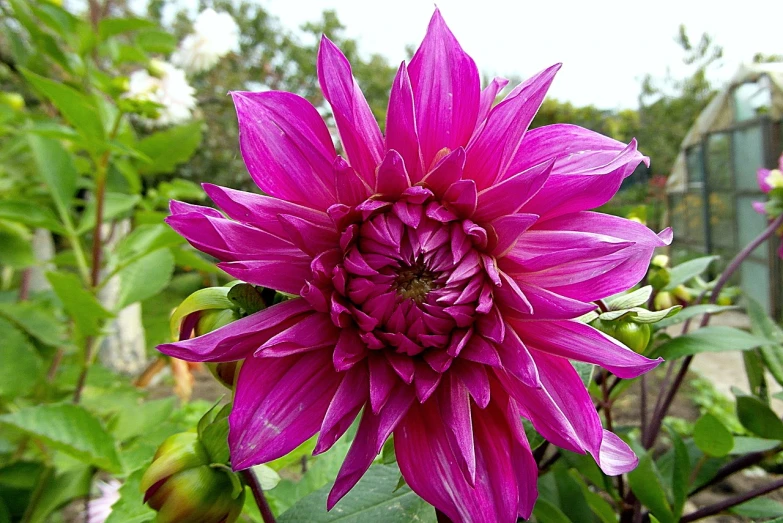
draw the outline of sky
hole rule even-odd
[[[594,105],[603,109],[636,108],[641,79],[648,73],[663,79],[669,69],[675,75],[683,75],[689,70],[682,65],[683,52],[674,39],[682,22],[694,42],[705,31],[725,49],[723,63],[712,75],[717,83],[726,82],[742,62],[750,62],[755,53],[783,54],[783,0],[753,0],[708,2],[700,0],[617,1],[441,0],[436,2],[444,18],[464,48],[475,60],[481,73],[490,76],[514,76],[525,78],[557,62],[562,62],[563,66],[548,95],[578,105]],[[356,39],[363,54],[379,53],[396,65],[406,57],[405,49],[407,45],[419,46],[435,4],[425,0],[387,0],[383,2],[368,0],[257,0],[272,14],[278,17],[285,27],[293,30],[308,21],[318,20],[323,9],[334,9],[346,29],[346,36]]]

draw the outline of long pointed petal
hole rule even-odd
[[[445,23],[437,8],[430,22],[426,36],[411,60],[408,69],[413,90],[416,110],[416,118],[425,168],[429,166],[443,148],[451,150],[466,145],[472,134],[478,114],[480,91],[479,75],[475,63],[463,50]]]
[[[320,85],[326,99],[331,105],[342,143],[349,161],[354,169],[361,174],[371,188],[375,186],[375,169],[382,159],[384,147],[382,135],[374,116],[362,92],[353,76],[350,64],[344,55],[325,35],[321,40],[318,55],[317,71]]]
[[[419,142],[414,103],[414,97],[406,64],[403,62],[398,70],[391,89],[387,113],[386,134],[386,148],[398,151],[405,161],[406,168],[412,182],[416,183],[421,180],[424,170]]]

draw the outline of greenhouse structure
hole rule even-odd
[[[766,225],[765,218],[754,211],[751,202],[766,199],[758,187],[756,169],[777,167],[778,158],[783,150],[783,63],[743,65],[729,83],[707,106],[687,134],[667,183],[667,193],[669,222],[675,232],[674,254],[677,259],[706,254],[718,254],[724,264],[763,230]],[[749,294],[756,297],[778,320],[783,314],[781,262],[777,255],[779,238],[774,239],[758,248],[742,266],[737,283]]]

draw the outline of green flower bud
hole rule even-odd
[[[666,291],[662,291],[655,296],[653,304],[653,308],[658,311],[666,309],[671,307],[675,305],[675,300],[671,292]]]
[[[691,293],[685,286],[679,285],[673,289],[673,295],[683,303],[681,304],[688,304],[695,297]]]
[[[0,94],[0,103],[8,106],[15,111],[21,111],[25,106],[25,102],[23,97],[21,94],[13,92],[4,92]]]
[[[239,319],[239,314],[235,311],[231,309],[213,309],[201,311],[200,316],[195,328],[195,335],[200,336],[206,334],[231,323]]]
[[[157,451],[152,463],[142,477],[140,486],[146,503],[158,512],[156,523],[166,523],[196,521],[207,523],[232,523],[240,516],[244,502],[244,490],[237,476],[227,467],[221,464],[211,464],[209,455],[195,432],[174,434],[166,440]]]
[[[642,354],[645,350],[649,343],[652,332],[650,324],[639,324],[632,321],[620,321],[614,330],[613,337],[636,352]]]
[[[589,323],[591,326],[608,335],[609,336],[614,337],[614,331],[616,326],[616,322],[608,321],[604,321],[600,319],[596,319]]]
[[[648,283],[653,286],[653,289],[660,290],[666,287],[670,281],[670,271],[665,267],[661,267],[652,265],[649,270],[648,277]]]
[[[662,254],[660,254],[653,257],[651,261],[651,265],[656,267],[663,268],[667,267],[669,263],[669,257]]]

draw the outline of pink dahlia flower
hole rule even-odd
[[[361,413],[358,431],[328,499],[329,508],[355,485],[392,434],[401,473],[414,491],[455,521],[511,522],[530,515],[536,499],[537,468],[520,421],[526,417],[545,438],[566,450],[590,453],[608,475],[632,470],[638,459],[623,441],[604,429],[588,394],[569,359],[597,364],[624,378],[634,378],[658,365],[575,318],[595,308],[590,302],[630,288],[644,276],[654,249],[670,242],[670,230],[657,235],[637,222],[587,211],[607,202],[644,157],[635,148],[570,124],[527,130],[559,66],[550,67],[514,89],[495,107],[492,102],[507,82],[497,78],[481,91],[478,71],[436,10],[423,43],[409,63],[401,64],[390,94],[385,135],[381,132],[342,52],[324,36],[318,56],[318,75],[324,96],[331,104],[345,156],[339,156],[318,111],[300,96],[283,92],[232,92],[238,115],[241,151],[251,176],[265,196],[205,184],[205,190],[222,211],[172,201],[169,224],[195,247],[221,260],[220,268],[240,280],[299,296],[197,338],[160,346],[161,352],[190,361],[244,361],[236,386],[229,438],[233,468],[242,469],[281,457],[319,432],[315,453],[327,451]]]

